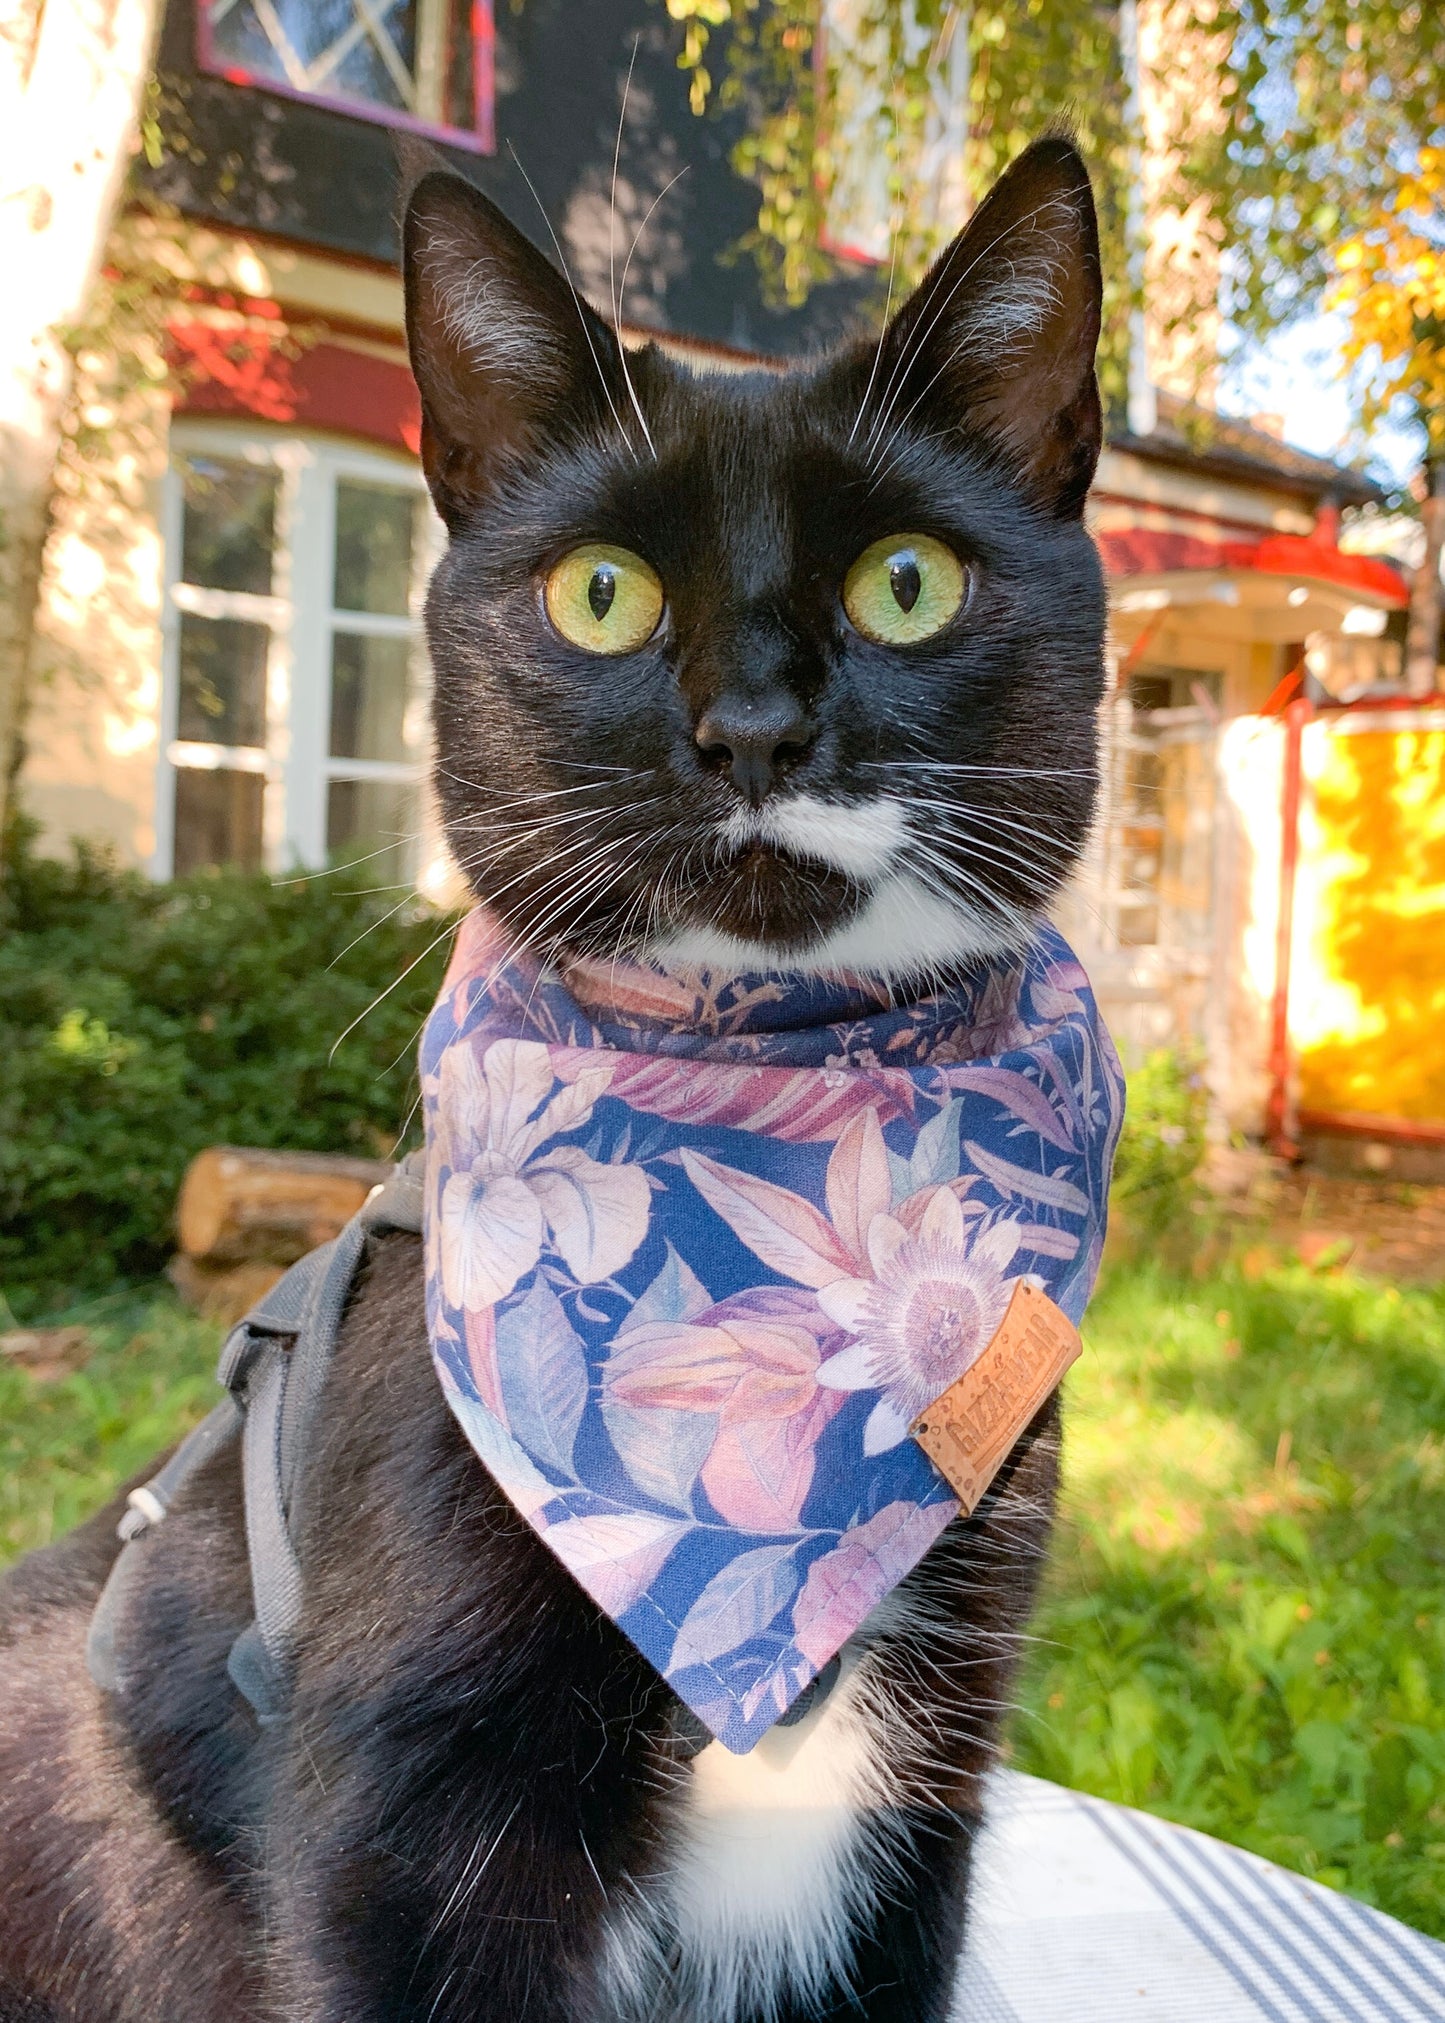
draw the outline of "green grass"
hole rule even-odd
[[[1233,1267],[1199,1281],[1135,1265],[1109,1274],[1085,1324],[1085,1354],[1068,1380],[1063,1518],[1013,1750],[1020,1768],[1191,1824],[1357,1895],[1430,1932],[1445,1935],[1445,1288],[1415,1290],[1289,1264],[1248,1277]]]
[[[1408,1290],[1353,1276],[1278,1265],[1250,1277],[1231,1267],[1203,1280],[1135,1265],[1114,1267],[1090,1311],[1085,1355],[1070,1377],[1063,1520],[1013,1746],[1015,1762],[1042,1775],[1195,1825],[1367,1899],[1431,1933],[1445,1930],[1445,1290]],[[92,1312],[96,1351],[84,1371],[47,1386],[0,1367],[0,1557],[60,1534],[209,1406],[218,1333],[157,1292],[133,1295]]]
[[[87,1324],[95,1348],[81,1370],[44,1384],[0,1358],[0,1562],[57,1538],[104,1503],[119,1484],[138,1473],[218,1400],[214,1371],[221,1331],[184,1311],[166,1290],[143,1290],[114,1296],[62,1317]]]

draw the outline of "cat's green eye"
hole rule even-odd
[[[843,603],[851,623],[867,638],[881,644],[908,644],[928,638],[943,628],[961,608],[967,586],[965,569],[950,549],[927,535],[902,534],[873,543],[851,566],[844,581]]]
[[[635,650],[652,638],[662,614],[665,596],[658,576],[648,563],[630,551],[598,542],[578,547],[553,566],[545,581],[545,606],[553,626],[566,639],[592,653],[614,656]]]

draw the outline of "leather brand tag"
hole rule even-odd
[[[909,1432],[938,1467],[958,1497],[965,1516],[973,1513],[1015,1442],[1082,1350],[1081,1336],[1060,1308],[1037,1286],[1021,1278],[997,1332],[970,1368],[915,1421]]]

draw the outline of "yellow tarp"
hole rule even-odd
[[[1308,1109],[1366,1113],[1445,1123],[1445,730],[1430,728],[1348,730],[1327,721],[1307,727],[1303,754],[1306,789],[1302,814],[1290,1023],[1299,1064],[1301,1106]]]

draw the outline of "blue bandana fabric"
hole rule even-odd
[[[467,920],[420,1050],[427,1130],[426,1239],[428,1322],[438,1377],[470,1444],[522,1515],[726,1748],[749,1750],[922,1556],[959,1508],[946,1481],[906,1430],[991,1341],[1019,1277],[1031,1276],[1077,1325],[1098,1272],[1112,1159],[1123,1115],[1123,1075],[1081,968],[1059,935],[1043,927],[1024,956],[994,961],[951,990],[899,1007],[863,980],[688,975],[632,965],[580,964],[559,974],[508,950],[495,923],[479,912]]]

